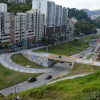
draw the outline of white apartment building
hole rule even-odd
[[[21,3],[25,3],[25,0],[7,0],[10,2]]]
[[[45,23],[46,27],[54,27],[55,19],[54,15],[55,17],[55,3],[51,1],[45,0],[33,0],[32,3],[32,9],[37,9],[37,12],[44,14],[45,14]]]
[[[0,4],[0,12],[7,12],[7,4],[1,3]]]
[[[7,42],[10,42],[10,13],[4,12],[5,13],[2,12],[0,13],[1,17],[1,39],[0,37],[1,43]]]

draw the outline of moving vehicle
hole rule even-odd
[[[8,51],[9,53],[14,52],[15,52],[17,47],[13,46],[14,47],[8,47]]]
[[[53,76],[49,75],[44,79],[48,80],[52,78],[52,77]]]
[[[37,81],[37,78],[35,77],[29,77],[28,80],[28,82],[32,82]]]
[[[64,61],[60,61],[60,63],[64,63]]]

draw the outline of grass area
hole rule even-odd
[[[6,68],[0,64],[0,89],[13,85],[24,81],[28,79],[29,77],[34,76],[34,77],[40,75],[39,73],[37,74],[31,74],[19,72],[11,70]],[[13,83],[12,80],[12,73],[13,75]],[[1,99],[0,98],[0,100],[1,100]]]
[[[73,68],[71,72],[65,76],[71,76],[81,74],[90,73],[88,72],[93,72],[92,69],[93,67],[94,70],[94,72],[100,70],[100,67],[98,66],[92,66],[94,67],[90,66],[92,65],[82,64],[75,63]]]
[[[98,72],[95,72],[86,76],[82,77],[75,78],[57,82],[52,84],[47,85],[37,88],[28,90],[23,92],[19,94],[21,98],[21,100],[100,100],[100,71],[96,71]],[[11,95],[5,98],[5,100],[9,100],[13,97],[15,97],[19,95],[17,94],[15,95]],[[2,98],[0,100],[3,100],[3,96]]]
[[[11,56],[12,61],[17,63],[17,64],[21,65],[25,67],[28,65],[33,68],[40,69],[40,68],[44,68],[44,67],[35,63],[30,61],[24,57],[21,53],[17,53],[19,54],[15,54]]]
[[[63,76],[60,76],[52,80],[52,81],[66,77],[77,75],[82,74],[89,73],[93,72],[92,69],[93,68],[94,69],[94,73],[95,71],[100,70],[100,67],[98,66],[92,66],[94,67],[90,66],[92,65],[82,64],[75,63],[73,69],[72,67],[72,71],[70,73]]]
[[[65,55],[69,55],[67,56],[71,55],[76,54],[83,51],[85,49],[89,46],[88,43],[85,42],[81,40],[75,40],[73,41],[61,44],[54,46],[48,47],[49,49],[48,48],[48,53],[60,54]],[[46,52],[46,48],[40,48],[42,49],[34,50],[34,52]]]
[[[93,54],[92,54],[88,56],[87,59],[89,59],[95,55]]]

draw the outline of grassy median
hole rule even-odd
[[[31,74],[19,72],[11,70],[7,68],[6,68],[0,64],[0,89],[11,86],[18,83],[22,82],[26,80],[30,77],[32,76],[36,76],[41,75],[39,73],[35,74]],[[1,99],[0,98],[0,100],[1,100]]]
[[[30,61],[24,57],[21,53],[17,53],[19,54],[13,54],[11,57],[12,61],[16,63],[17,64],[21,65],[25,67],[28,65],[32,68],[41,69],[45,68],[44,67],[35,63]]]
[[[48,53],[51,53],[65,55],[71,55],[76,54],[81,52],[89,46],[87,42],[85,42],[82,40],[75,40],[70,42],[69,42],[57,45],[49,47],[48,48]],[[34,50],[32,51],[36,52],[46,52],[46,48],[40,48],[42,49]]]

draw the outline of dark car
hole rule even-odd
[[[52,77],[53,76],[49,75],[44,79],[48,80],[52,78]]]
[[[37,78],[35,77],[29,77],[28,80],[28,82],[33,82],[37,80]]]
[[[60,61],[60,63],[64,63],[64,61]]]
[[[59,57],[60,58],[61,58],[60,54]]]
[[[71,66],[72,64],[73,63],[68,64]]]
[[[83,58],[81,55],[79,58]]]

